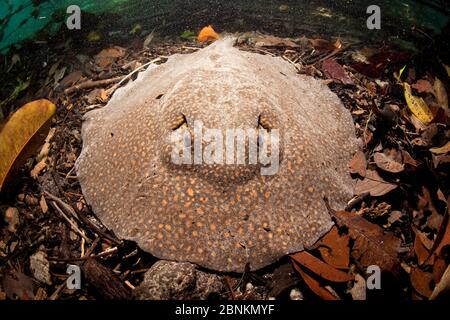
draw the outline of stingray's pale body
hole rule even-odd
[[[285,255],[312,245],[332,227],[332,221],[322,200],[326,196],[334,207],[341,208],[353,194],[354,183],[348,173],[347,164],[358,147],[351,116],[334,93],[318,80],[297,74],[295,69],[282,59],[241,51],[233,47],[231,39],[225,39],[195,53],[172,56],[166,63],[151,68],[139,75],[137,80],[118,90],[106,107],[88,113],[83,127],[83,149],[76,166],[79,179],[86,199],[100,219],[120,237],[136,241],[141,248],[162,259],[193,262],[205,267],[220,271],[243,271],[247,262],[253,270],[272,263]],[[256,128],[263,122],[280,133],[280,165],[276,175],[262,176],[257,167],[242,165],[207,165],[177,166],[170,162],[168,138],[178,126],[181,117],[187,122],[182,126],[189,129],[196,120],[201,120],[205,127],[223,130],[230,128]]]

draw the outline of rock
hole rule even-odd
[[[283,13],[289,12],[290,9],[288,5],[283,4],[279,6],[279,11]]]
[[[7,224],[7,230],[13,233],[17,230],[17,226],[18,226],[20,222],[19,213],[18,209],[14,207],[9,207],[6,211],[4,215],[4,220]]]
[[[47,258],[47,254],[43,251],[39,251],[30,257],[30,268],[33,274],[35,279],[43,283],[50,285],[51,283],[51,276],[49,271],[50,267],[49,262]]]
[[[180,263],[161,260],[157,262],[148,270],[142,283],[135,291],[135,295],[138,300],[166,300],[207,299],[210,294],[215,293],[220,293],[224,288],[224,284],[220,276],[205,272],[198,269],[195,264],[187,263]]]

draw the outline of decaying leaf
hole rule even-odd
[[[410,277],[411,279],[411,283],[416,292],[420,294],[422,296],[427,298],[431,296],[434,285],[433,277],[431,273],[427,272],[424,271],[419,268],[415,267],[413,267],[411,271]]]
[[[439,155],[440,154],[445,154],[450,152],[450,141],[448,141],[444,146],[436,148],[431,148],[430,151],[435,154]]]
[[[3,279],[3,287],[9,299],[14,300],[30,300],[34,298],[34,284],[32,278],[31,278],[19,271],[14,271],[13,273],[5,275]]]
[[[48,210],[48,206],[46,202],[45,197],[42,195],[40,200],[39,203],[41,209],[44,214],[47,213]]]
[[[350,173],[354,174],[358,174],[363,177],[367,176],[366,175],[367,161],[364,152],[360,151],[358,151],[353,157],[350,162],[349,165],[349,169]]]
[[[261,35],[254,38],[256,48],[257,47],[269,47],[267,48],[276,47],[280,47],[284,48],[287,47],[292,48],[296,48],[300,47],[298,44],[291,40],[287,39],[280,38],[275,36],[267,35]]]
[[[435,96],[438,103],[440,107],[444,109],[448,115],[449,112],[448,97],[444,84],[437,78],[436,77],[433,87]]]
[[[435,287],[430,297],[430,300],[435,300],[439,299],[439,297],[445,293],[446,293],[450,292],[450,265],[448,265],[443,275],[440,280]]]
[[[297,263],[301,265],[319,276],[324,279],[334,282],[347,282],[353,280],[354,278],[353,276],[341,271],[326,263],[305,251],[290,255],[293,260]]]
[[[355,194],[360,195],[366,193],[370,193],[370,195],[375,197],[384,195],[397,188],[397,185],[392,183],[387,182],[381,178],[377,171],[373,170],[367,170],[366,175],[364,180],[358,180],[355,190]]]
[[[421,79],[412,85],[412,88],[416,89],[419,93],[434,93],[433,87],[428,80]]]
[[[105,68],[111,64],[119,58],[123,57],[126,54],[125,49],[118,47],[114,47],[112,48],[104,49],[98,53],[95,57],[95,61],[97,65],[101,68]]]
[[[324,300],[340,300],[335,296],[328,290],[324,287],[320,285],[319,281],[318,281],[309,275],[304,271],[293,261],[293,265],[295,269],[301,276],[310,289],[317,295]]]
[[[433,120],[433,115],[430,109],[426,103],[422,98],[414,96],[411,91],[411,87],[408,83],[404,83],[404,94],[408,107],[413,114],[415,116],[423,123],[427,125]]]
[[[6,180],[11,178],[18,169],[31,155],[35,154],[47,136],[50,126],[52,117],[56,110],[56,106],[48,100],[43,99],[31,102],[23,106],[13,114],[6,122],[0,130],[0,153],[2,156],[0,159],[0,190],[4,187]]]
[[[374,160],[377,166],[381,169],[388,172],[394,173],[398,173],[403,171],[404,170],[404,166],[402,162],[402,158],[401,153],[398,152],[394,149],[390,150],[388,150],[384,153],[382,153],[378,152],[374,154]]]
[[[320,253],[323,260],[330,265],[336,268],[347,268],[349,265],[350,254],[349,239],[349,234],[340,234],[338,229],[335,225],[318,243],[318,249]]]
[[[339,81],[343,83],[343,84],[352,85],[354,84],[353,80],[352,80],[341,65],[333,59],[328,59],[322,62],[322,69],[327,75],[327,76],[331,78]]]
[[[419,236],[416,236],[415,238],[414,245],[414,249],[418,262],[419,265],[421,265],[426,261],[429,256],[429,251],[422,242]]]
[[[377,265],[383,270],[392,272],[394,274],[398,272],[400,263],[397,255],[400,247],[401,241],[391,233],[385,233],[383,229],[377,225],[371,223],[357,214],[344,211],[337,211],[332,214],[336,219],[338,226],[347,227],[349,231],[349,235],[354,241],[353,247],[351,251],[351,256],[360,262],[363,266],[367,267],[371,265]]]

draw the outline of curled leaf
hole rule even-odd
[[[426,125],[430,123],[433,119],[433,115],[430,109],[426,103],[422,98],[414,96],[411,91],[411,87],[408,83],[404,83],[404,94],[408,107],[411,111],[420,121]]]
[[[387,182],[381,178],[377,172],[373,170],[367,170],[367,172],[364,180],[358,180],[356,185],[355,194],[360,195],[366,193],[370,193],[370,195],[375,197],[384,195],[397,188],[397,185]]]
[[[404,166],[401,162],[401,154],[395,152],[395,148],[390,154],[382,153],[378,152],[374,154],[374,160],[377,166],[381,169],[388,172],[394,173],[398,173],[403,171],[404,170]],[[398,158],[396,155],[400,155],[400,162]]]
[[[10,178],[23,163],[32,155],[37,152],[45,139],[48,133],[52,117],[56,110],[56,106],[48,100],[43,99],[31,102],[23,106],[13,114],[0,129],[0,162],[0,191],[4,187],[6,180]]]

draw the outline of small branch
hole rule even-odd
[[[105,86],[110,84],[115,83],[123,79],[123,76],[120,76],[112,78],[103,80],[94,81],[92,80],[89,80],[80,84],[76,85],[73,86],[64,90],[65,95],[66,94],[70,94],[77,91],[81,90],[86,89],[97,87]]]

